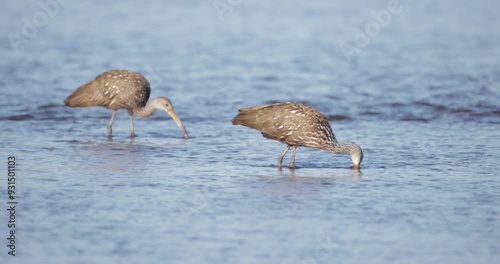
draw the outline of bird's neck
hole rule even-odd
[[[334,142],[332,141],[328,146],[326,150],[333,153],[338,154],[350,154],[352,150],[354,147],[354,143],[348,142],[350,143]]]
[[[147,117],[153,114],[156,109],[155,104],[156,100],[154,99],[150,101],[143,107],[141,108],[135,108],[133,111],[135,114],[143,118]]]

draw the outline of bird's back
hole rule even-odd
[[[102,106],[116,110],[121,108],[132,109],[145,106],[150,94],[150,85],[146,78],[139,73],[128,70],[109,70],[98,76],[93,80],[81,86],[76,90],[64,101],[67,106],[75,107]]]
[[[302,103],[289,102],[288,102],[239,109],[239,114],[231,121],[235,125],[242,125],[261,131],[264,137],[279,141],[289,145],[298,146],[305,146],[315,148],[323,148],[325,144],[336,140],[327,119],[318,111]]]

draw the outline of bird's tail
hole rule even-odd
[[[231,121],[233,125],[246,125],[255,122],[256,116],[256,111],[261,107],[259,106],[255,107],[239,108],[239,113]]]
[[[99,93],[98,89],[98,85],[95,81],[91,81],[81,86],[67,97],[64,101],[65,105],[71,107],[77,107],[98,106],[103,106],[106,102],[104,97]]]
[[[243,124],[242,120],[245,119],[244,114],[243,116],[240,112],[238,115],[234,117],[231,121],[233,125],[238,125]]]
[[[265,110],[267,106],[258,106],[254,107],[243,108],[239,109],[239,113],[232,119],[232,125],[241,125],[256,129],[260,131],[267,130],[268,127],[273,127],[272,119],[273,113]]]

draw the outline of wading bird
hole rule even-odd
[[[177,115],[173,108],[170,100],[166,97],[156,97],[147,103],[151,92],[150,85],[147,79],[139,73],[128,70],[109,70],[96,77],[94,80],[88,82],[77,89],[66,98],[64,102],[67,107],[77,107],[102,106],[113,110],[110,122],[107,127],[108,137],[112,137],[112,125],[118,109],[127,109],[130,121],[130,137],[134,137],[133,113],[143,118],[152,115],[156,109],[162,110],[168,113],[182,130],[186,139],[189,137],[184,125]]]
[[[278,162],[279,170],[282,166],[282,161],[291,146],[293,149],[290,168],[295,169],[295,156],[297,147],[301,146],[322,149],[337,154],[350,154],[355,170],[359,170],[363,155],[362,149],[356,144],[351,142],[347,143],[341,143],[337,141],[327,120],[320,112],[302,103],[292,102],[284,102],[267,105],[244,108],[239,109],[239,113],[232,120],[232,125],[243,125],[260,131],[265,138],[276,140],[287,145],[286,149],[282,153],[279,157]]]

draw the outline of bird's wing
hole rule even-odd
[[[329,124],[327,119],[318,111],[302,103],[287,102],[275,104],[245,108],[240,109],[239,113],[232,121],[235,125],[239,124],[261,131],[264,137],[282,142],[289,145],[317,147],[322,143],[332,141],[336,142],[336,139]]]
[[[287,102],[285,103],[280,103],[268,105],[243,108],[240,109],[238,114],[232,121],[233,125],[238,125],[238,124],[258,130],[262,133],[264,137],[280,141],[282,141],[288,136],[294,133],[297,129],[293,122],[296,121],[300,122],[300,116],[297,117],[296,114],[291,113],[288,111],[294,110],[292,103]]]
[[[74,107],[101,106],[106,106],[107,100],[103,95],[100,89],[100,85],[97,80],[93,80],[84,84],[78,88],[66,98],[65,103],[67,106]]]

